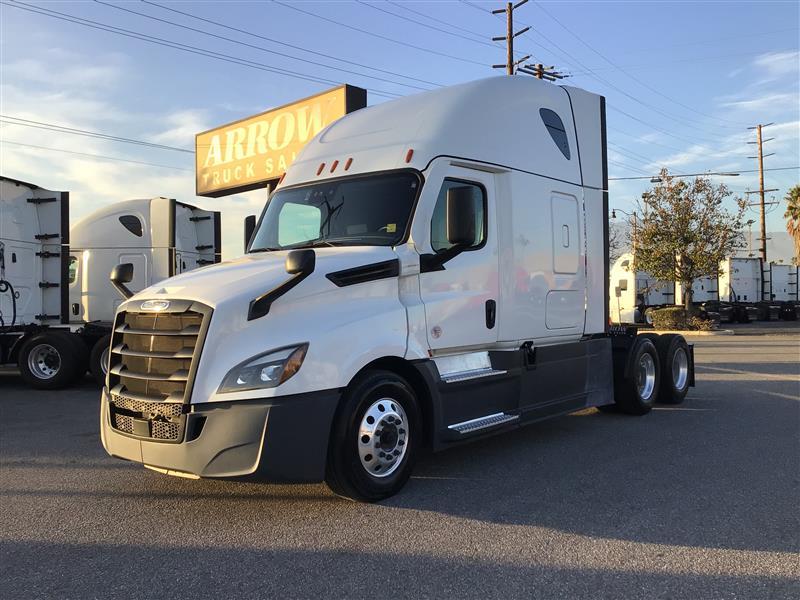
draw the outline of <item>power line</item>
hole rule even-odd
[[[520,22],[521,25],[526,25],[548,42],[564,55],[571,59],[574,63],[582,67],[586,70],[588,75],[602,84],[615,90],[637,103],[649,109],[675,121],[680,123],[680,121],[658,109],[649,105],[610,82],[597,75],[583,63],[553,41],[540,31],[527,24]],[[687,139],[677,135],[672,132],[655,126],[633,116],[621,109],[615,108],[620,113],[664,134],[686,142]],[[483,12],[489,12],[484,9],[474,5],[464,0],[460,0],[465,4]],[[528,33],[524,33],[525,37],[531,39]],[[692,143],[697,143],[697,140],[689,140]]]
[[[141,0],[142,2],[159,8],[233,31],[247,35],[280,45],[318,56],[329,58],[336,61],[388,74],[431,85],[440,86],[440,84],[400,73],[333,56],[325,53],[316,51],[272,38],[250,31],[238,28],[210,19],[205,18],[148,0]]]
[[[41,15],[130,38],[183,51],[189,53],[207,57],[217,60],[303,80],[331,85],[340,85],[341,82],[291,71],[250,60],[171,41],[140,33],[55,11],[25,4],[17,1],[13,3],[5,2],[0,2],[0,4]],[[390,98],[397,98],[400,94],[370,88],[366,88],[374,94]]]
[[[404,4],[401,4],[392,0],[386,0],[386,2],[407,11],[424,17],[435,22],[446,25],[450,27],[470,34],[482,39],[486,37],[484,34],[473,30],[456,25],[411,8]]]
[[[380,7],[374,5],[363,1],[364,0],[356,0],[356,2],[373,9],[395,17],[427,28],[448,35],[493,48],[496,48],[496,45],[485,41],[472,38],[453,32],[416,20],[412,18],[397,14]]]
[[[385,82],[412,88],[419,90],[427,90],[428,88],[371,75],[343,68],[313,60],[303,58],[280,52],[217,34],[178,23],[165,19],[106,2],[102,0],[93,0],[97,3],[118,10],[177,27],[243,46],[291,59],[321,67],[333,69],[341,72],[368,78],[378,81]]]
[[[0,114],[0,122],[7,124],[16,125],[77,135],[143,146],[159,149],[194,154],[194,151],[183,148],[171,146],[140,140],[69,127],[60,125],[6,115]]]
[[[386,36],[345,23],[320,15],[307,11],[279,0],[273,0],[275,3],[297,12],[311,16],[324,21],[380,39],[428,53],[468,63],[486,67],[485,63],[438,51],[412,44]]]
[[[147,166],[190,172],[194,172],[193,169],[189,169],[166,165],[146,162],[129,159],[125,159],[118,157],[73,151],[64,149],[42,146],[31,144],[23,143],[5,139],[0,139],[0,143],[30,148],[50,151],[75,155],[111,161],[130,163]]]
[[[718,120],[724,122],[736,124],[741,126],[743,124],[728,119],[724,119],[703,113],[664,94],[660,91],[627,72],[622,68],[579,36],[564,24],[538,2],[534,0],[535,5],[572,36],[593,52],[599,56],[611,65],[644,87],[671,102],[702,116]],[[734,127],[726,126],[718,126],[732,129]]]
[[[649,179],[656,176],[654,175],[649,175],[644,177],[609,177],[609,180],[636,180]],[[796,170],[800,170],[800,165],[796,166],[792,166],[764,169],[764,171],[775,171]],[[716,175],[716,173],[696,173],[692,174],[674,175],[671,174],[668,176],[677,178],[682,177],[702,176],[711,175]],[[739,175],[747,173],[753,173],[758,172],[758,169],[752,169],[750,170],[743,170],[731,171],[724,173],[727,175],[734,174]]]

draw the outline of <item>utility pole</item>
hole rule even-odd
[[[518,69],[520,72],[532,75],[541,80],[542,79],[549,81],[555,81],[568,77],[570,76],[554,70],[555,66],[550,66],[546,67],[540,63],[533,65],[524,65]]]
[[[761,231],[760,244],[760,252],[764,267],[768,264],[767,259],[767,241],[766,222],[765,218],[766,212],[765,192],[777,191],[777,188],[769,189],[765,189],[764,184],[764,163],[762,159],[775,153],[763,154],[763,144],[775,138],[762,139],[762,128],[772,125],[772,123],[760,124],[747,129],[756,130],[757,138],[755,142],[748,142],[748,144],[757,144],[758,150],[757,155],[748,158],[757,159],[759,172],[759,189],[748,193],[758,193],[760,197],[758,205],[760,208],[760,227]],[[751,204],[748,206],[755,206],[755,204]]]
[[[530,26],[526,27],[518,32],[514,33],[513,20],[513,11],[527,2],[529,0],[521,0],[515,4],[511,2],[507,2],[505,8],[493,10],[492,14],[506,13],[506,17],[507,27],[505,36],[492,37],[492,41],[506,41],[506,45],[507,55],[505,64],[493,65],[493,68],[505,68],[508,75],[514,75],[518,65],[531,57],[527,56],[517,61],[514,60],[513,42],[515,38],[523,34],[529,30]]]
[[[759,177],[759,189],[753,192],[759,194],[760,199],[758,205],[760,208],[760,251],[762,262],[762,300],[767,300],[771,299],[772,287],[772,281],[769,282],[769,292],[766,288],[764,274],[768,268],[767,242],[766,221],[766,208],[765,193],[771,191],[776,191],[777,188],[769,189],[765,189],[764,184],[764,168],[763,159],[767,156],[773,155],[775,153],[763,154],[763,144],[775,138],[763,139],[762,132],[762,128],[772,125],[772,123],[767,124],[759,124],[747,129],[756,130],[757,138],[755,142],[748,142],[748,144],[757,144],[758,150],[757,155],[748,158],[757,159],[758,163]],[[756,206],[753,204],[748,204],[748,206]]]

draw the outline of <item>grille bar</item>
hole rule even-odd
[[[113,353],[128,356],[148,358],[181,359],[191,359],[193,354],[192,348],[184,348],[175,352],[139,351],[129,349],[127,345],[123,343],[120,343],[111,350]]]
[[[111,389],[111,395],[123,395],[133,400],[144,402],[152,402],[175,403],[183,404],[183,393],[179,392],[171,394],[165,398],[162,397],[136,393],[127,390],[124,385],[118,384]]]
[[[109,370],[111,374],[134,379],[158,381],[184,382],[188,381],[188,370],[179,370],[170,374],[150,373],[145,373],[132,371],[123,365],[116,365]]]
[[[132,328],[127,324],[123,324],[115,328],[114,332],[119,333],[136,335],[161,336],[195,336],[200,333],[200,329],[199,325],[190,325],[180,330],[162,329],[146,329]]]

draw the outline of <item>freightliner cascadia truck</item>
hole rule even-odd
[[[121,262],[135,264],[135,275],[131,286],[138,290],[181,272],[220,260],[220,213],[206,211],[166,198],[139,199],[120,202],[100,208],[69,228],[69,193],[46,190],[36,185],[0,176],[0,365],[17,365],[24,381],[36,388],[53,389],[65,387],[90,371],[99,383],[105,381],[111,327],[120,298],[107,276],[113,266]]]
[[[681,403],[693,381],[693,351],[680,336],[641,335],[609,326],[607,169],[604,98],[579,89],[518,77],[500,77],[435,90],[355,111],[324,129],[303,149],[267,202],[244,257],[174,277],[126,299],[115,316],[108,379],[101,398],[101,440],[108,453],[167,474],[191,478],[229,478],[268,481],[325,481],[340,496],[374,502],[395,493],[405,484],[422,450],[439,450],[589,407],[643,416],[656,402]],[[111,277],[124,293],[130,271],[123,264]]]

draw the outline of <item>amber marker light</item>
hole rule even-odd
[[[410,163],[412,159],[414,151],[413,149],[409,149],[406,155],[405,160],[406,163]]]
[[[325,164],[324,162],[319,165],[316,175],[320,175],[323,170],[325,166]]]
[[[352,157],[350,157],[346,162],[344,168],[345,171],[349,170],[350,167],[353,161]]]
[[[334,160],[331,166],[330,171],[332,174],[338,166],[339,162],[338,160]]]

